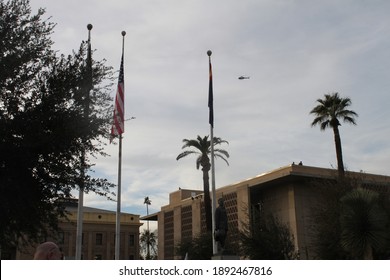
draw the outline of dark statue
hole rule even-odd
[[[224,206],[224,201],[221,197],[218,201],[219,206],[218,207],[215,212],[215,241],[217,241],[219,245],[219,247],[223,250],[225,246],[225,241],[228,229],[228,225],[227,216],[226,210]]]

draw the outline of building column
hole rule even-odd
[[[196,236],[200,235],[201,231],[201,199],[194,199],[192,205],[192,237],[196,237]]]
[[[159,260],[163,260],[164,258],[165,247],[163,242],[165,237],[164,233],[165,225],[164,213],[165,212],[162,211],[158,212],[158,241],[159,239],[157,251]]]
[[[173,218],[174,228],[174,244],[179,244],[177,243],[181,242],[182,223],[181,218],[181,206],[178,206],[174,208]]]
[[[238,222],[239,220],[238,226],[238,230],[241,231],[243,230],[243,224],[248,225],[250,221],[250,196],[249,185],[245,185],[237,188],[236,193],[237,191],[237,206]]]

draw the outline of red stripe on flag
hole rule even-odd
[[[119,77],[118,82],[118,86],[115,101],[114,113],[113,118],[113,122],[111,130],[111,138],[113,138],[122,134],[123,134],[124,130],[124,77],[123,54],[122,56]]]

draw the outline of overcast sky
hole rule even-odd
[[[123,144],[122,189],[122,211],[145,216],[144,196],[149,196],[152,202],[148,213],[156,212],[169,201],[169,193],[181,188],[202,189],[202,172],[196,169],[194,156],[176,161],[176,157],[182,150],[182,140],[209,135],[207,98],[208,94],[208,61],[207,50],[212,50],[215,122],[214,135],[229,141],[229,145],[220,146],[230,152],[229,167],[222,160],[216,160],[216,187],[222,187],[301,160],[304,165],[328,168],[337,168],[332,130],[320,131],[319,127],[310,127],[314,117],[308,113],[325,94],[335,92],[352,100],[351,109],[358,113],[357,126],[342,124],[340,131],[346,169],[390,176],[390,15],[390,1],[333,0],[328,1],[298,0],[110,0],[45,0],[30,0],[33,11],[40,7],[46,8],[46,17],[57,24],[53,35],[54,49],[67,55],[78,48],[81,41],[87,39],[87,24],[93,24],[92,39],[95,60],[107,59],[107,65],[119,69],[122,39],[121,30],[126,31],[125,44],[125,96],[126,118],[137,117],[126,123]],[[95,173],[117,183],[118,145],[108,145],[106,151],[111,157],[96,160]],[[115,210],[116,204],[89,193],[83,202],[87,206]],[[250,79],[238,80],[241,75],[249,75]],[[115,85],[111,90],[114,98],[116,90]]]

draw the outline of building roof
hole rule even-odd
[[[158,213],[152,213],[154,214],[150,214],[145,216],[140,217],[140,220],[153,221],[158,221]]]
[[[104,221],[110,223],[116,223],[116,211],[107,210],[103,209],[96,208],[83,206],[83,221],[87,222],[100,222]],[[62,203],[65,207],[65,211],[68,213],[67,218],[70,220],[76,220],[78,211],[78,199],[68,199]],[[140,215],[122,212],[120,218],[122,223],[134,224],[143,225],[139,221],[139,216]]]
[[[261,184],[283,178],[286,178],[291,176],[300,177],[324,179],[332,179],[337,178],[337,170],[317,167],[307,166],[300,164],[292,164],[290,165],[284,166],[274,170],[260,174],[254,177],[229,185],[225,186],[221,188],[230,188],[233,186],[245,185],[249,187],[257,186]],[[390,176],[380,175],[361,172],[357,172],[347,171],[346,175],[354,178],[358,178],[366,182],[378,184],[390,184]]]
[[[268,186],[273,183],[282,180],[294,178],[332,179],[337,178],[337,170],[303,165],[302,163],[297,164],[292,164],[281,167],[235,183],[218,188],[217,191],[221,191],[240,187],[242,186],[256,189],[262,186]],[[368,183],[388,186],[390,190],[390,176],[380,175],[361,172],[355,172],[347,171],[346,175],[354,178],[358,178],[365,183]],[[189,193],[195,192],[194,190],[184,189],[180,189],[170,194],[170,204],[175,204],[180,203],[180,200],[190,199]],[[140,220],[158,221],[158,213],[155,213],[140,217]],[[196,191],[198,196],[203,191]]]

